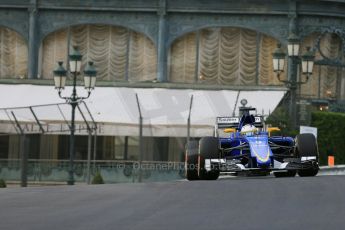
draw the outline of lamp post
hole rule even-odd
[[[74,138],[75,130],[75,110],[77,106],[82,100],[87,99],[90,95],[95,86],[96,80],[96,76],[97,72],[94,67],[92,62],[88,62],[88,63],[84,71],[84,86],[87,91],[87,97],[78,97],[76,89],[76,82],[78,74],[80,74],[82,56],[79,51],[77,47],[73,47],[73,52],[69,55],[69,59],[70,75],[73,79],[73,87],[71,96],[67,97],[64,97],[60,94],[65,87],[67,74],[67,70],[63,66],[63,62],[58,62],[58,67],[53,71],[54,77],[55,89],[57,89],[59,97],[65,100],[70,104],[72,109],[71,114],[70,136],[69,157],[69,176],[67,182],[68,185],[74,185],[74,167],[75,145],[75,136]]]
[[[239,116],[241,117],[243,114],[242,110],[240,110],[246,108],[247,103],[248,103],[247,99],[243,98],[243,100],[242,98],[240,102],[242,106],[240,107],[239,108]]]
[[[314,54],[308,46],[307,51],[299,58],[299,50],[300,46],[298,37],[292,33],[288,39],[288,54],[291,67],[290,70],[291,71],[289,80],[282,80],[279,75],[284,72],[285,60],[286,55],[279,42],[277,48],[273,54],[273,69],[276,74],[279,81],[284,83],[289,89],[290,93],[289,114],[292,119],[292,127],[295,128],[296,126],[296,93],[298,85],[307,83],[312,72],[314,63]],[[299,64],[301,64],[302,70],[302,74],[307,76],[304,81],[297,81],[297,72]]]

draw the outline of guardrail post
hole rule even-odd
[[[27,139],[25,134],[21,134],[20,137],[20,153],[21,163],[20,161],[21,169],[21,187],[27,187],[27,174],[28,164],[27,147]]]
[[[143,119],[141,111],[139,99],[137,94],[136,93],[137,107],[138,105],[139,117],[139,163],[138,180],[140,182],[142,182],[142,160],[143,142]]]

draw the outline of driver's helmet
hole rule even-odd
[[[244,125],[241,129],[241,133],[244,135],[249,136],[253,136],[256,130],[256,127],[255,126],[250,124],[248,124]]]

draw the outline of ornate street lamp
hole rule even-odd
[[[281,47],[281,44],[279,43],[274,53],[273,54],[273,69],[275,73],[277,73],[278,80],[281,81],[280,76],[280,74],[284,71],[285,59],[286,54],[285,53]]]
[[[292,45],[292,44],[287,46],[292,46],[288,48],[289,51],[289,57],[293,58],[297,58],[298,60],[302,65],[302,74],[306,75],[306,80],[297,82],[298,81],[290,81],[282,80],[280,79],[280,75],[283,71],[284,73],[285,57],[286,55],[284,51],[281,47],[281,45],[279,42],[276,49],[272,55],[273,57],[273,70],[276,74],[277,72],[277,77],[280,82],[283,82],[288,85],[297,84],[306,84],[310,76],[313,72],[315,54],[311,51],[310,47],[307,47],[307,50],[300,59],[298,56],[295,56],[295,51],[299,49],[299,47],[293,47],[297,45],[296,44]]]
[[[340,68],[345,68],[345,63],[343,59],[345,52],[345,30],[342,28],[338,28],[332,27],[321,29],[320,33],[314,42],[312,49],[309,47],[307,47],[307,51],[300,57],[298,56],[300,48],[300,42],[298,36],[295,34],[296,28],[294,30],[296,18],[294,16],[291,21],[292,27],[289,29],[290,35],[288,38],[288,44],[287,46],[290,65],[289,72],[289,76],[288,80],[281,80],[280,77],[281,72],[283,72],[282,65],[277,64],[285,61],[281,60],[286,58],[281,55],[280,47],[280,43],[276,50],[273,54],[273,64],[274,70],[277,74],[278,80],[285,83],[288,87],[291,94],[290,100],[290,108],[289,106],[290,115],[293,120],[293,125],[295,128],[296,120],[296,89],[299,84],[303,84],[307,82],[312,74],[313,70],[314,63],[318,65],[332,66]],[[340,50],[341,54],[337,57],[330,57],[324,54],[321,48],[321,40],[326,34],[330,34],[337,35],[341,40],[342,46]],[[301,65],[301,71],[303,75],[307,75],[305,81],[297,81],[297,71],[298,65]],[[318,52],[320,56],[315,62],[314,50]]]
[[[307,83],[312,72],[314,63],[314,57],[315,57],[313,53],[310,49],[310,47],[307,48],[307,52],[302,55],[302,57],[298,57],[299,53],[300,46],[298,37],[293,33],[288,37],[288,55],[291,62],[290,77],[288,80],[281,80],[280,75],[284,70],[285,60],[286,54],[282,49],[280,44],[278,44],[277,48],[273,54],[273,69],[279,81],[284,83],[289,89],[290,93],[290,103],[289,108],[290,116],[292,119],[292,126],[295,127],[296,125],[296,97],[297,93],[296,90],[298,85]],[[297,81],[297,72],[298,64],[301,64],[302,68],[302,74],[307,76],[306,77],[305,81]]]
[[[312,52],[310,47],[305,48],[307,49],[306,54],[305,52],[302,56],[302,74],[303,74],[307,76],[307,82],[309,78],[309,77],[312,73],[313,69],[315,56],[313,52]]]
[[[60,91],[65,88],[66,78],[67,72],[64,68],[63,66],[63,62],[59,60],[57,69],[53,71],[54,75],[55,90],[56,89],[58,89],[60,94]]]
[[[294,54],[296,54],[296,50],[299,50],[299,45],[294,44],[292,43],[288,45],[289,55],[290,58],[297,59],[297,63],[301,63],[302,69],[302,74],[307,76],[305,81],[300,81],[298,82],[294,80],[282,80],[280,79],[280,75],[283,71],[284,73],[285,57],[286,55],[281,46],[280,42],[272,55],[273,57],[273,70],[276,74],[277,72],[277,77],[280,82],[284,82],[288,86],[307,83],[307,82],[309,78],[312,73],[314,62],[315,54],[311,51],[310,47],[307,47],[307,51],[303,54],[301,58],[300,58]]]
[[[67,72],[63,66],[63,62],[58,62],[58,67],[53,71],[54,75],[54,79],[55,87],[58,91],[59,97],[65,100],[70,104],[72,108],[71,117],[71,121],[70,132],[71,130],[70,139],[70,147],[69,152],[70,156],[69,169],[69,177],[67,182],[69,186],[74,184],[74,167],[75,145],[75,140],[74,136],[75,130],[75,110],[77,105],[82,101],[90,96],[92,90],[94,89],[96,81],[96,76],[97,72],[93,66],[93,62],[89,62],[84,71],[84,86],[87,91],[88,95],[85,97],[78,97],[76,90],[76,83],[77,75],[80,73],[82,56],[79,51],[77,47],[73,47],[73,51],[69,56],[69,62],[70,72],[73,79],[73,85],[72,95],[69,97],[61,97],[61,91],[65,88]]]
[[[299,55],[300,43],[298,36],[294,33],[291,33],[288,38],[288,46],[287,44],[288,49],[288,53],[289,57],[297,57]]]

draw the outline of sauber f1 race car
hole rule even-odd
[[[316,139],[313,134],[299,134],[295,138],[282,136],[271,136],[271,132],[280,130],[276,127],[265,128],[264,120],[262,116],[249,114],[254,108],[241,108],[242,117],[218,117],[215,129],[215,136],[204,137],[197,141],[188,141],[185,154],[185,166],[186,178],[189,180],[217,180],[221,172],[225,172],[236,175],[242,174],[247,175],[268,175],[272,172],[277,177],[294,177],[296,173],[300,176],[315,176],[318,172],[319,168],[318,163],[318,148]],[[227,135],[224,137],[220,137],[220,132]]]

